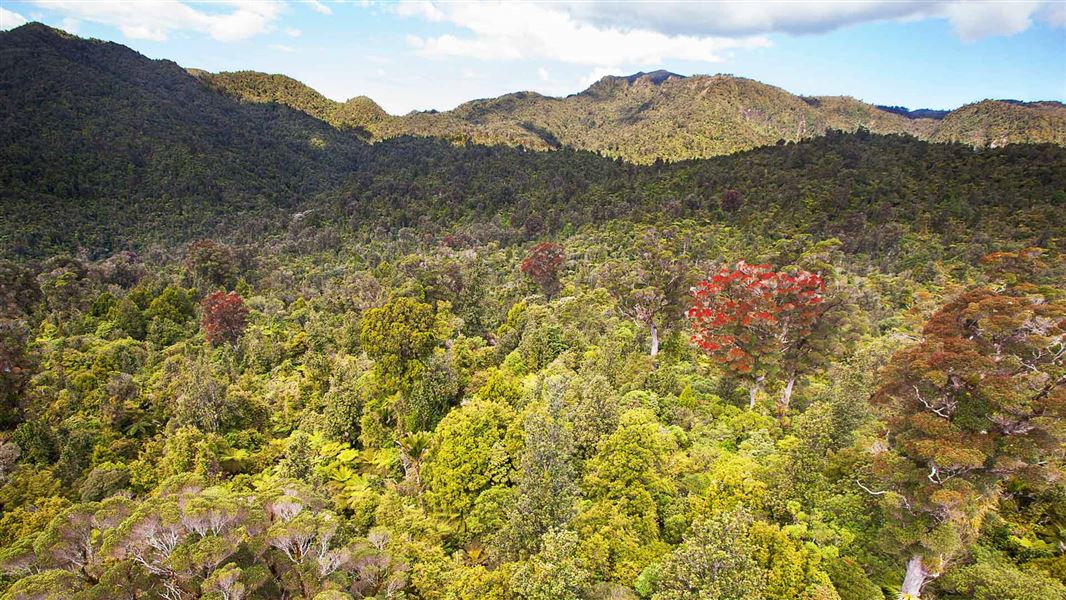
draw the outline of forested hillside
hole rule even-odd
[[[119,44],[79,39],[37,23],[0,33],[0,92],[4,99],[0,115],[0,216],[3,245],[26,252],[45,250],[56,244],[72,247],[74,243],[105,251],[120,247],[122,232],[180,229],[192,234],[226,225],[248,224],[234,214],[237,209],[266,214],[292,206],[334,185],[353,167],[361,142],[323,122],[283,106],[263,104],[240,104],[207,89],[178,65],[167,61],[152,61]]]
[[[975,147],[1000,147],[1009,143],[1052,143],[1066,146],[1066,108],[1057,102],[1027,103],[988,100],[951,111],[907,111],[899,107],[880,107],[842,96],[801,97],[758,81],[726,75],[685,77],[663,71],[621,77],[608,75],[581,93],[561,98],[549,97],[533,92],[521,92],[490,99],[472,101],[446,112],[415,112],[402,116],[389,116],[368,98],[359,97],[342,104],[326,100],[315,91],[287,77],[252,72],[204,74],[212,86],[248,102],[281,102],[339,126],[356,127],[380,139],[404,135],[432,136],[459,143],[502,144],[544,150],[566,147],[591,151],[637,163],[718,156],[759,147],[825,135],[829,131],[854,131],[862,129],[881,134],[900,133],[934,141],[963,143]]]
[[[544,152],[407,135],[365,144],[337,105],[287,80],[233,77],[257,102],[240,102],[170,62],[151,61],[125,48],[30,25],[0,36],[0,457],[0,598],[14,600],[165,599],[690,600],[890,600],[904,594],[944,600],[1059,600],[1066,596],[1066,148],[1050,144],[1011,144],[992,150],[859,130],[767,146],[715,158],[641,165],[572,149]],[[834,111],[853,111],[847,101],[822,99]]]
[[[330,100],[300,82],[283,75],[271,75],[250,71],[214,74],[198,70],[189,70],[193,75],[205,81],[214,88],[246,101],[256,103],[275,103],[291,107],[327,122],[338,128],[352,129],[362,135],[369,135],[369,129],[390,116],[371,99],[364,96],[356,97],[342,103]]]

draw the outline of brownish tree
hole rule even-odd
[[[216,291],[206,296],[201,303],[203,315],[202,320],[202,326],[207,340],[212,344],[228,343],[232,346],[236,346],[247,325],[248,310],[242,298],[234,292],[225,293],[220,291]]]
[[[559,269],[565,259],[564,249],[559,244],[551,242],[544,242],[534,246],[521,264],[521,271],[532,279],[540,288],[543,293],[549,298],[555,295],[560,290]]]
[[[1011,285],[1000,291],[983,287],[967,291],[940,309],[925,325],[922,342],[895,355],[873,400],[889,409],[886,444],[875,460],[875,470],[888,488],[879,492],[893,517],[888,528],[907,561],[900,597],[918,597],[925,583],[940,574],[946,564],[961,553],[976,534],[983,516],[995,503],[1004,480],[1017,476],[1036,482],[1045,481],[1058,471],[1053,456],[1065,441],[1062,423],[1066,408],[1066,304],[1036,292],[1029,285]]]

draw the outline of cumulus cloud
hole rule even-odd
[[[971,41],[992,36],[1012,35],[1024,31],[1033,25],[1033,18],[1041,15],[1043,7],[1041,2],[986,2],[982,3],[949,3],[943,7],[944,14],[948,19],[957,35],[964,40]]]
[[[727,0],[719,2],[695,2],[673,1],[648,3],[615,1],[597,2],[564,2],[556,6],[575,17],[598,26],[619,27],[642,27],[669,34],[708,35],[748,35],[774,32],[794,34],[820,33],[864,22],[947,19],[959,37],[969,40],[998,35],[1012,35],[1030,27],[1035,19],[1061,26],[1064,12],[1062,0],[893,0],[763,1],[755,2]]]
[[[233,41],[246,39],[271,30],[284,7],[284,2],[270,0],[228,0],[220,2],[184,2],[176,0],[153,0],[142,2],[133,2],[118,0],[97,0],[90,2],[75,0],[37,0],[36,4],[71,18],[115,26],[128,38],[163,41],[176,31],[197,31],[220,41]]]
[[[0,30],[6,30],[18,27],[28,22],[28,20],[19,13],[0,7]]]
[[[637,2],[624,0],[536,2],[495,2],[483,0],[457,3],[412,1],[389,6],[396,14],[455,25],[471,33],[409,38],[410,42],[427,55],[505,59],[539,58],[591,65],[618,64],[651,64],[671,59],[717,62],[730,50],[770,45],[765,36],[776,32],[797,35],[822,33],[861,23],[888,21],[902,22],[935,19],[947,20],[958,37],[971,41],[991,36],[1010,35],[1029,29],[1036,20],[1062,27],[1066,18],[1066,4],[1059,0],[880,0],[753,1],[727,0],[710,2],[676,1]]]
[[[415,16],[431,21],[449,23],[470,31],[474,35],[462,36],[448,34],[432,37],[408,36],[408,42],[426,55],[502,59],[539,58],[586,65],[624,64],[657,64],[669,59],[722,62],[724,51],[736,48],[766,47],[770,44],[766,38],[758,36],[727,37],[695,35],[671,35],[656,31],[598,26],[584,22],[551,4],[482,2],[446,3],[414,2],[396,5],[392,8],[401,16]]]

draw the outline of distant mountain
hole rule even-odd
[[[946,110],[940,110],[924,108],[912,110],[902,106],[892,106],[876,105],[876,108],[904,116],[910,118],[926,118],[940,120],[952,111]]]
[[[1049,142],[1063,144],[1066,118],[1049,103],[1019,104],[999,102],[976,109],[969,106],[955,111],[876,106],[845,96],[802,97],[750,79],[724,75],[683,76],[662,70],[625,76],[607,76],[580,93],[558,99],[527,91],[468,102],[450,111],[415,112],[404,116],[388,116],[368,99],[359,98],[348,102],[363,102],[368,107],[343,121],[337,117],[337,104],[287,77],[252,73],[209,75],[211,85],[244,100],[281,102],[335,124],[365,129],[378,139],[407,134],[438,137],[457,143],[506,144],[544,150],[566,147],[590,150],[640,163],[717,156],[758,147],[823,135],[828,130],[854,131],[861,128],[884,134],[902,133],[934,141],[956,141],[978,146],[1015,142]]]
[[[977,147],[999,147],[1014,143],[1036,143],[1049,142],[1062,146],[1066,145],[1066,105],[1059,102],[1031,102],[985,100],[964,106],[951,112],[942,119],[929,139],[938,142],[958,142]]]
[[[211,235],[259,246],[279,242],[306,252],[390,236],[412,246],[436,243],[437,235],[467,228],[484,240],[527,240],[617,219],[703,219],[745,224],[774,240],[801,234],[845,239],[845,249],[921,266],[935,249],[925,236],[932,230],[952,250],[971,243],[973,260],[1008,239],[1030,245],[1064,237],[1061,206],[1066,148],[1033,143],[980,153],[958,144],[928,144],[912,137],[833,133],[858,123],[874,131],[902,128],[928,136],[935,121],[906,118],[845,97],[801,98],[770,86],[734,77],[683,77],[663,72],[603,79],[581,94],[559,99],[524,93],[468,103],[452,111],[389,117],[364,100],[335,104],[289,78],[239,74],[216,77],[143,56],[121,45],[75,37],[32,23],[0,34],[0,235],[0,255],[29,259],[69,251],[97,258],[128,247],[178,253],[185,242]],[[755,144],[767,147],[719,158],[643,167],[564,147],[596,147],[647,162],[663,154],[720,153]],[[531,152],[498,145],[451,144],[433,137],[399,136],[406,131],[434,133],[462,143],[474,135],[562,151]],[[1011,111],[1057,111],[1056,105],[1020,106],[986,106],[970,119]],[[387,139],[370,144],[331,123],[363,128]],[[719,199],[730,189],[742,194],[742,208],[724,210]],[[245,102],[217,91],[222,82],[243,95]],[[771,145],[781,138],[812,137],[796,145]]]

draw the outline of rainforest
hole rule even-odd
[[[607,78],[566,99],[516,95],[436,113],[388,114],[366,97],[337,103],[287,77],[189,70],[118,45],[31,23],[0,33],[0,597],[13,600],[353,600],[361,598],[448,600],[882,600],[895,598],[1061,600],[1066,594],[1066,110],[1058,103],[990,102],[918,115],[835,97],[798,97],[747,79],[681,77],[665,71]]]

